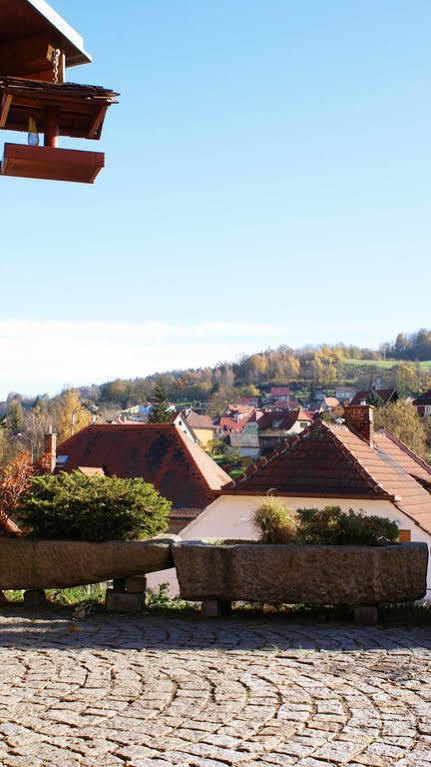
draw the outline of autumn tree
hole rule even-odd
[[[54,423],[58,436],[59,443],[65,440],[73,434],[91,424],[93,419],[91,413],[81,401],[80,396],[77,390],[67,390],[61,394],[55,403],[54,410]]]
[[[417,364],[406,362],[400,362],[395,368],[395,386],[400,396],[404,397],[417,394],[421,388],[421,374],[420,369]]]
[[[388,404],[375,410],[374,415],[375,428],[382,427],[386,429],[403,442],[409,448],[419,456],[423,458],[427,457],[426,431],[414,405],[404,400],[398,400],[397,402]]]
[[[214,392],[209,401],[207,411],[209,415],[213,418],[219,417],[226,411],[227,407],[232,400],[233,391],[225,388],[221,388]]]
[[[21,498],[25,492],[29,489],[33,468],[30,455],[23,452],[17,456],[14,460],[3,466],[0,470],[0,528],[8,534],[15,535],[19,535],[21,532],[18,526],[11,518],[19,508]]]

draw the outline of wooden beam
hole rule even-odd
[[[104,106],[100,108],[98,113],[91,123],[88,135],[88,138],[91,139],[95,138],[102,123],[106,115],[108,107]]]
[[[12,42],[4,43],[0,44],[0,71],[6,75],[21,77],[31,73],[39,72],[43,72],[53,67],[49,57],[50,49],[58,47],[48,37],[39,35]]]
[[[4,128],[6,126],[7,120],[9,113],[10,107],[12,103],[13,98],[12,94],[4,94],[2,98],[0,114],[0,128]]]

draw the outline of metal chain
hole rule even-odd
[[[54,83],[58,85],[59,77],[59,61],[61,53],[60,49],[54,49],[52,55],[53,73],[54,79]]]

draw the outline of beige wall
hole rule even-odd
[[[194,520],[181,531],[181,538],[186,539],[212,538],[257,539],[258,534],[253,525],[253,516],[255,511],[262,502],[268,499],[267,496],[222,495],[214,501]],[[379,500],[323,498],[278,497],[288,509],[295,511],[300,508],[323,508],[329,505],[337,505],[346,511],[350,509],[390,519],[398,524],[399,528],[411,531],[411,540],[431,544],[431,537],[415,524],[389,501]],[[175,570],[158,573],[148,576],[149,585],[152,589],[161,583],[168,582],[173,595],[179,593]],[[428,572],[428,581],[427,598],[431,598],[431,569],[429,565]]]
[[[199,429],[193,428],[193,431],[197,438],[201,447],[204,449],[206,449],[215,436],[215,430],[211,429]]]

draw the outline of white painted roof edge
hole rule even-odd
[[[92,63],[92,57],[86,51],[84,47],[84,40],[73,27],[72,27],[44,0],[26,0],[28,4],[32,6],[35,10],[47,19],[58,31],[65,38],[74,46],[81,55],[81,59],[78,63]]]

